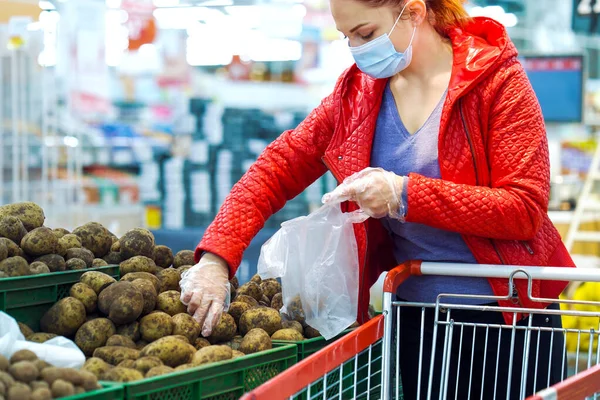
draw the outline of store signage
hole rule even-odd
[[[153,12],[155,8],[151,0],[123,0],[120,7],[128,13],[128,17],[125,25],[129,32],[128,37],[129,41],[128,50],[138,50],[142,45],[151,43],[155,40],[157,32],[157,27]]]
[[[572,28],[575,32],[587,34],[595,34],[600,33],[600,0],[573,0],[573,13]]]

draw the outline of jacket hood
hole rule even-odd
[[[471,87],[507,61],[515,58],[518,53],[516,48],[509,38],[504,26],[492,19],[485,17],[476,17],[462,27],[452,28],[447,32],[452,44],[454,55],[454,63],[449,93],[454,97],[459,97]]]

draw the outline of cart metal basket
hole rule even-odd
[[[600,282],[600,271],[590,269],[489,265],[457,264],[425,262],[408,262],[388,272],[384,285],[383,313],[372,320],[245,395],[242,400],[288,399],[548,399],[557,397],[530,397],[536,392],[546,395],[554,390],[561,394],[565,385],[572,385],[570,375],[599,377],[596,365],[600,363],[599,331],[600,302],[536,298],[532,296],[532,280]],[[397,288],[412,275],[423,275],[504,278],[509,280],[510,293],[505,296],[484,296],[460,294],[440,294],[435,303],[413,303],[396,300]],[[501,307],[497,301],[510,300],[517,304],[519,298],[513,297],[515,279],[528,280],[528,300],[545,304],[546,308]],[[560,321],[565,316],[584,318],[587,322],[586,328],[562,328]],[[567,351],[566,334],[577,341],[574,351]],[[600,385],[595,383],[582,397],[558,397],[572,399],[593,395]],[[512,323],[506,323],[502,313],[512,314]]]

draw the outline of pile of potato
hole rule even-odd
[[[117,237],[99,223],[91,222],[75,229],[72,233],[62,228],[51,229],[42,225],[45,219],[44,212],[37,204],[29,202],[11,204],[0,207],[0,278],[14,277],[72,270],[77,270],[114,264],[118,264],[125,259],[123,254],[112,249],[113,244],[118,241]]]
[[[0,400],[50,400],[85,393],[99,388],[97,378],[93,373],[67,368],[57,368],[37,358],[36,354],[28,350],[21,350],[14,353],[9,360],[0,355]]]

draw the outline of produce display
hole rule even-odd
[[[72,233],[62,228],[51,229],[42,225],[45,219],[44,212],[37,204],[30,202],[21,202],[0,207],[0,278],[15,277],[73,270],[78,270],[121,263],[121,253],[111,251],[114,242],[118,240],[116,236],[100,224],[91,222],[75,229]]]
[[[28,350],[21,350],[14,353],[9,360],[0,355],[0,399],[13,400],[22,400],[26,399],[37,400],[50,400],[84,393],[95,390],[100,388],[97,378],[94,374],[86,371],[80,371],[70,368],[56,368],[38,358],[35,353]]]
[[[568,296],[566,293],[561,295],[561,299],[569,298],[573,300],[582,301],[600,302],[600,283],[594,282],[586,282],[570,288]],[[598,333],[600,326],[600,319],[596,316],[580,316],[562,315],[562,322],[563,328],[590,332],[593,330]],[[584,333],[578,334],[576,331],[566,332],[566,347],[568,352],[574,353],[578,351],[586,354],[590,349],[590,333]],[[600,313],[600,307],[592,304],[561,304],[561,309],[564,310],[572,309],[578,311],[592,312],[597,314]],[[592,337],[592,350],[595,355],[598,345],[598,338],[596,333]]]

